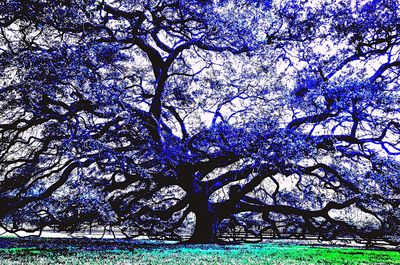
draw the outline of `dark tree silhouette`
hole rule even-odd
[[[400,45],[400,8],[396,0],[366,1],[356,4],[351,1],[282,1],[118,0],[111,1],[76,0],[8,0],[0,5],[0,225],[7,231],[39,231],[48,225],[67,231],[80,230],[90,223],[118,226],[129,236],[133,227],[146,234],[180,239],[184,228],[191,232],[190,242],[216,242],[228,226],[236,226],[256,236],[269,229],[277,236],[296,233],[314,234],[325,240],[346,235],[364,239],[381,238],[397,245],[399,241],[400,209],[400,91],[399,87]]]

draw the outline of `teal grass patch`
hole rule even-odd
[[[74,246],[67,247],[63,249],[47,249],[39,247],[13,247],[0,249],[0,264],[108,264],[112,265],[123,264],[153,264],[157,265],[166,264],[255,264],[338,264],[400,264],[400,253],[395,251],[379,250],[371,250],[348,248],[331,248],[294,245],[268,244],[250,244],[225,246],[213,245],[168,245],[161,244],[144,247],[138,246],[129,249],[119,249],[117,244],[115,249],[89,250]]]

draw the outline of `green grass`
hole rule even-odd
[[[219,246],[213,245],[177,246],[169,245],[137,246],[132,249],[114,249],[90,250],[72,246],[61,249],[48,249],[37,247],[13,247],[0,249],[0,264],[4,265],[11,264],[107,264],[113,265],[124,264],[153,264],[157,265],[168,264],[262,264],[396,264],[400,264],[400,253],[395,251],[373,250],[366,250],[350,248],[331,248],[291,245],[265,244],[247,244],[243,245]]]

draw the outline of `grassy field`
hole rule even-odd
[[[84,245],[73,242],[64,242],[60,244],[52,241],[51,244],[42,240],[27,244],[27,243],[16,246],[15,241],[0,243],[0,265],[15,264],[107,264],[113,265],[122,264],[154,264],[158,265],[167,264],[270,264],[400,264],[400,253],[395,251],[354,249],[355,248],[332,248],[270,243],[266,244],[249,244],[224,246],[210,245],[196,245],[192,246],[184,245],[158,244],[120,244],[116,243],[103,245],[97,241],[92,244],[88,241]]]

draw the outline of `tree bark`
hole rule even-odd
[[[204,213],[197,213],[196,216],[196,223],[194,231],[191,237],[188,242],[191,243],[206,244],[211,243],[215,243],[219,242],[218,238],[217,237],[217,221],[215,215],[212,213],[206,212]]]
[[[190,204],[192,209],[196,216],[196,222],[193,234],[187,243],[201,244],[216,243],[221,241],[217,237],[218,217],[213,207],[212,203],[209,202],[207,196],[197,194],[198,195],[192,200]]]

